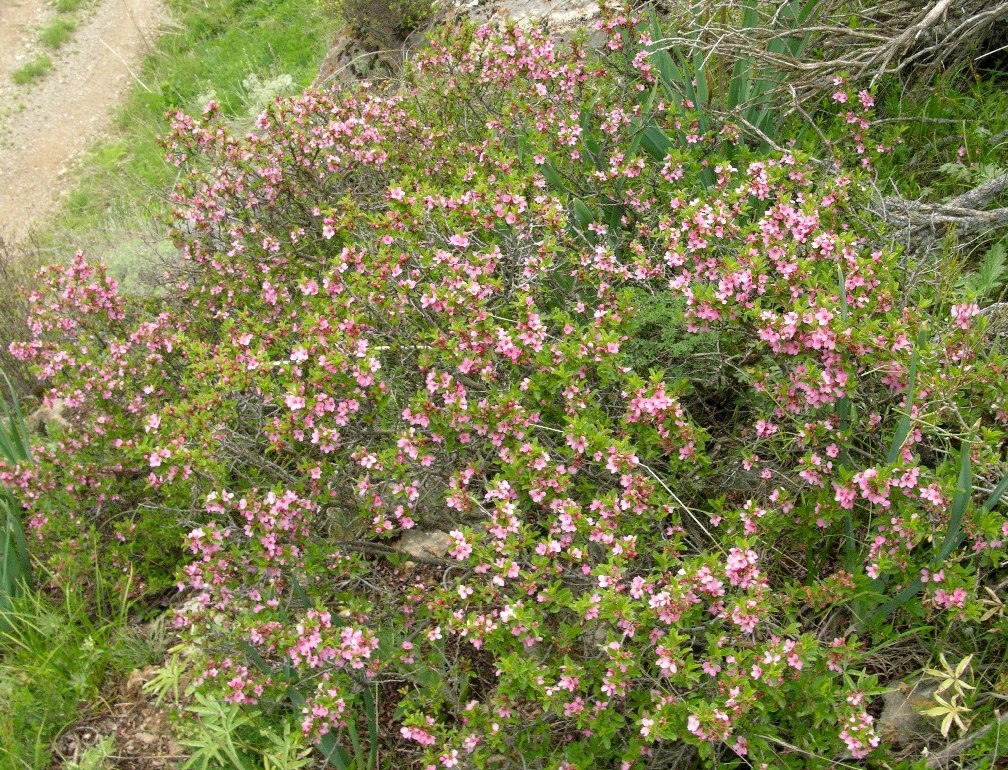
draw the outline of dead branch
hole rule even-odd
[[[950,744],[942,750],[930,756],[926,763],[926,767],[930,770],[948,767],[950,762],[962,754],[978,742],[996,726],[999,727],[1008,721],[1008,713],[997,715],[997,718],[983,727]]]
[[[1008,207],[983,208],[1008,187],[1008,172],[980,185],[947,202],[912,201],[896,196],[884,197],[876,206],[876,213],[894,229],[913,241],[924,239],[931,240],[941,236],[948,227],[954,226],[958,236],[967,238],[1008,226]]]
[[[657,42],[687,50],[703,50],[706,62],[720,56],[752,63],[755,72],[772,74],[778,85],[764,95],[784,108],[790,103],[790,87],[794,88],[802,105],[830,93],[834,76],[843,73],[850,84],[868,86],[888,74],[898,74],[909,82],[927,84],[936,73],[972,61],[978,45],[982,44],[996,23],[1008,20],[1008,0],[888,0],[852,3],[847,0],[821,0],[803,24],[788,21],[781,16],[782,3],[771,3],[756,27],[740,28],[737,15],[703,12],[703,7],[696,4],[674,19],[676,32]],[[802,41],[802,54],[794,57],[782,51],[784,41]]]

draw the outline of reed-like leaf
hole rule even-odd
[[[586,239],[588,236],[588,227],[595,219],[593,212],[583,200],[579,198],[575,198],[572,203],[573,212],[577,227],[581,231]]]
[[[940,569],[944,562],[962,540],[962,521],[972,495],[972,471],[970,455],[971,445],[970,441],[964,441],[960,450],[960,467],[957,482],[957,490],[952,502],[948,527],[941,546],[936,557],[936,568]],[[917,594],[923,589],[923,582],[918,578],[895,597],[882,605],[873,614],[873,619],[882,620],[894,611],[903,607]],[[993,507],[1008,486],[1008,475],[1006,475],[985,504]]]
[[[732,70],[731,82],[729,87],[727,109],[734,110],[748,103],[753,80],[754,66],[751,59],[743,57],[735,61]]]
[[[887,463],[892,464],[898,460],[903,446],[910,432],[911,426],[911,415],[913,402],[915,395],[916,378],[920,352],[920,347],[923,342],[923,333],[912,354],[909,372],[905,410],[892,438],[887,456]]]
[[[668,154],[673,145],[672,141],[664,131],[656,125],[652,125],[645,128],[641,131],[641,147],[655,159],[663,162]]]
[[[963,518],[971,499],[972,491],[971,442],[967,440],[962,443],[960,454],[960,469],[957,481],[957,490],[952,502],[948,527],[944,540],[938,555],[938,561],[939,565],[944,562],[961,541],[962,537],[961,531]]]
[[[15,463],[31,460],[31,451],[27,423],[12,384],[4,372],[0,372],[7,388],[9,400],[0,394],[0,409],[3,413],[6,424],[0,430],[0,449],[10,463]]]
[[[377,713],[376,701],[369,690],[364,690],[362,694],[367,722],[370,748],[367,766],[368,770],[372,770],[378,766],[377,761],[377,755],[379,739]]]
[[[991,494],[981,507],[980,510],[984,512],[989,512],[994,508],[1008,489],[1008,472],[1006,472],[999,483],[994,489]]]
[[[32,572],[27,542],[21,520],[21,506],[11,493],[0,488],[0,609],[3,613],[0,617],[0,631],[8,624],[7,613],[14,598],[32,585]],[[7,387],[9,399],[0,393],[0,454],[5,462],[11,465],[31,461],[32,456],[27,425],[11,382],[4,373],[0,372]]]
[[[356,766],[357,770],[366,770],[364,762],[362,749],[355,722],[352,718],[347,720],[345,729],[349,738],[353,752],[353,759]]]
[[[559,174],[550,162],[546,162],[541,168],[544,177],[549,184],[555,189],[559,191],[566,192],[567,188]]]

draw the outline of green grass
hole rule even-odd
[[[901,142],[894,148],[887,171],[894,184],[901,185],[904,196],[913,199],[929,194],[935,198],[949,197],[962,193],[985,180],[984,175],[998,175],[1007,164],[1008,95],[1002,85],[992,81],[975,80],[971,82],[962,73],[951,73],[937,78],[932,88],[907,98],[892,85],[883,95],[882,107],[889,117],[902,117],[906,123]],[[958,154],[961,147],[968,155],[962,159]]]
[[[16,70],[12,74],[12,79],[19,85],[25,85],[43,77],[54,67],[52,61],[47,55],[41,55]]]
[[[127,625],[128,603],[123,597],[106,597],[109,601],[95,603],[94,596],[86,603],[79,593],[68,591],[55,601],[33,591],[17,598],[10,611],[1,613],[7,627],[0,635],[0,767],[15,770],[48,770],[51,766],[52,742],[70,725],[98,708],[102,701],[101,692],[107,677],[124,677],[131,671],[160,661],[165,653],[166,644],[163,627],[147,631],[132,629]]]
[[[138,240],[137,233],[143,233],[137,251],[147,253],[164,249],[151,235],[164,229],[151,223],[164,217],[177,170],[166,165],[157,136],[166,134],[170,124],[166,114],[181,109],[197,115],[212,97],[218,101],[226,118],[250,125],[255,110],[261,109],[263,84],[287,84],[289,90],[300,88],[314,80],[333,27],[315,0],[208,0],[198,3],[170,0],[174,21],[160,37],[140,69],[127,101],[118,112],[112,137],[91,150],[81,164],[79,182],[41,241],[54,260],[81,247],[94,257],[102,257],[110,246]]]
[[[40,33],[40,41],[46,46],[53,49],[58,49],[64,45],[70,38],[77,26],[76,20],[65,15],[59,15],[43,27]]]
[[[60,261],[82,247],[90,257],[108,259],[114,271],[131,276],[136,262],[172,255],[162,222],[176,170],[167,166],[157,136],[169,130],[168,114],[180,109],[198,113],[211,97],[220,103],[225,116],[239,125],[248,125],[274,92],[294,90],[313,81],[333,28],[314,0],[168,0],[174,18],[136,73],[136,81],[116,117],[109,138],[91,149],[78,166],[79,180],[64,206],[37,241],[44,257]],[[0,768],[16,770],[48,770],[53,739],[97,705],[105,680],[158,660],[158,646],[128,627],[125,604],[111,600],[96,606],[93,589],[86,596],[68,592],[55,603],[32,591],[16,598],[7,618],[10,628],[0,635]],[[48,57],[40,57],[14,76],[20,83],[43,76],[53,66]],[[69,14],[87,5],[83,0],[56,0],[57,11]]]

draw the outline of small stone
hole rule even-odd
[[[893,689],[883,694],[884,707],[877,724],[877,731],[887,742],[903,746],[914,745],[933,730],[920,712],[935,705],[933,698],[936,686],[919,680],[915,682],[899,682],[889,685]]]
[[[415,558],[440,558],[446,555],[454,542],[453,538],[448,534],[439,530],[407,530],[393,547]]]

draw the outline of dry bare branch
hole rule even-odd
[[[926,763],[927,770],[937,770],[941,768],[947,768],[951,766],[951,762],[977,743],[996,726],[999,727],[1008,721],[1008,712],[997,716],[997,718],[983,727],[950,744],[940,751],[933,754],[929,757]]]

